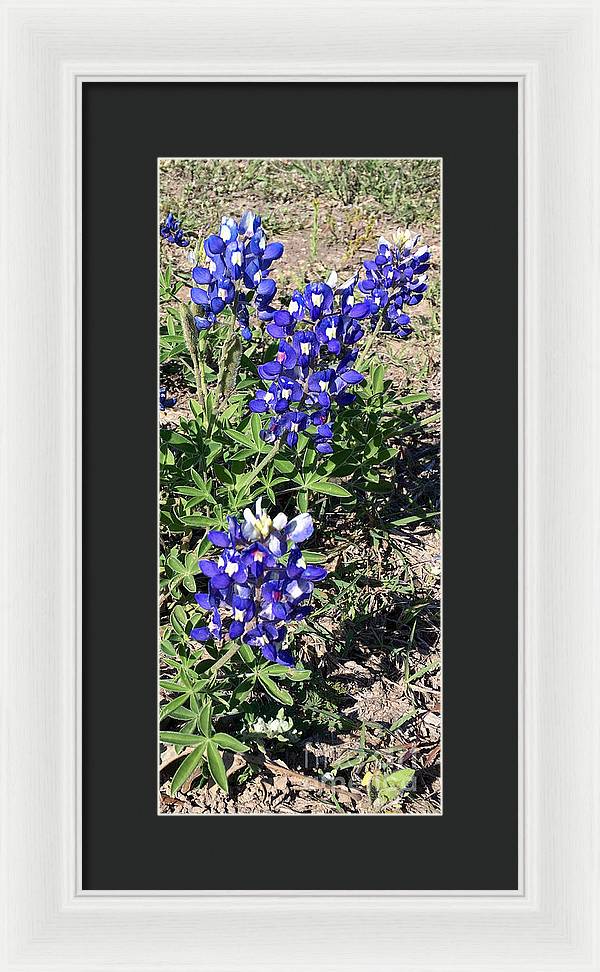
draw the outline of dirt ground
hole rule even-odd
[[[202,236],[226,215],[239,216],[246,207],[262,214],[269,238],[283,241],[286,250],[273,275],[281,292],[336,269],[342,281],[374,252],[379,235],[389,236],[399,225],[421,233],[433,254],[429,293],[413,314],[414,334],[405,342],[382,336],[377,351],[398,395],[426,393],[427,399],[415,406],[420,428],[393,441],[401,449],[392,472],[393,490],[360,513],[336,518],[335,529],[322,528],[321,548],[329,555],[325,566],[341,579],[329,610],[315,618],[311,635],[303,640],[301,658],[315,673],[305,708],[313,729],[281,742],[266,740],[264,756],[224,754],[230,785],[228,797],[216,785],[199,788],[192,778],[175,797],[168,792],[176,752],[167,745],[161,752],[161,813],[263,813],[440,814],[441,806],[442,693],[440,627],[440,591],[441,573],[439,521],[440,481],[440,251],[439,201],[435,170],[402,164],[371,194],[367,177],[348,186],[295,168],[290,160],[255,162],[177,161],[161,163],[161,217],[169,210],[189,216],[184,228]],[[377,775],[405,767],[415,768],[414,786],[385,803],[378,794]],[[177,399],[176,407],[160,414],[161,423],[176,424],[180,415],[189,416],[189,392],[180,375],[168,369],[160,380]],[[170,246],[167,257],[177,268],[190,272],[183,251]],[[416,508],[431,512],[417,522],[396,523]]]

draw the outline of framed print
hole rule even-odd
[[[394,868],[380,868],[385,855],[409,868],[412,888],[449,885],[458,866],[471,889],[518,889],[517,362],[518,91],[515,84],[403,85],[401,92],[421,105],[428,124],[378,138],[378,159],[352,159],[354,131],[323,117],[311,127],[317,145],[341,158],[297,158],[307,134],[260,133],[261,149],[287,150],[283,159],[227,159],[215,133],[216,159],[193,159],[196,134],[185,129],[187,99],[242,100],[243,85],[84,84],[82,90],[83,143],[84,500],[83,620],[82,885],[89,892],[133,883],[148,890],[169,886],[172,864],[147,854],[174,827],[201,826],[208,835],[179,877],[180,890],[196,890],[201,867],[209,869],[215,890],[241,861],[240,886],[270,887],[269,870],[259,868],[263,842],[294,840],[294,819],[314,847],[327,844],[330,889],[351,887],[356,862],[346,854],[346,829],[355,819],[374,853],[360,862],[362,888],[382,891],[394,884]],[[101,648],[115,637],[115,619],[102,606],[111,598],[114,529],[139,551],[128,584],[130,604],[158,604],[160,610],[119,613],[119,684],[138,686],[127,702],[130,719],[153,727],[136,744],[136,766],[114,759],[105,739],[105,699],[114,693],[114,659]],[[141,342],[138,328],[118,328],[119,365],[137,402],[159,399],[160,460],[156,422],[139,422],[134,435],[120,436],[103,420],[105,375],[112,369],[115,347],[103,331],[115,302],[124,320],[157,321]],[[360,115],[371,103],[369,84],[256,84],[256,100],[300,118],[325,98],[350,98]],[[145,226],[154,203],[154,232],[136,240],[123,275],[111,273],[111,228],[103,218],[118,180],[123,184],[132,226]],[[426,257],[402,299],[402,320],[364,316],[373,265],[386,267],[386,247],[392,255],[390,295],[404,285],[404,262]],[[437,321],[442,263],[444,287],[443,409],[443,580],[444,706],[438,648],[440,331]],[[465,578],[474,633],[496,610],[495,588],[503,587],[503,611],[486,637],[486,654],[503,656],[492,691],[480,693],[480,637],[464,635]],[[333,325],[347,341],[339,358],[357,386],[318,408],[311,404],[315,378],[331,378]],[[487,311],[487,327],[503,333],[493,372],[481,366],[481,304],[495,282],[494,265],[504,266],[503,301]],[[477,152],[482,130],[492,150],[499,187],[485,214],[475,203],[481,178]],[[463,531],[469,517],[484,521],[490,502],[497,511],[488,531],[495,559],[478,577],[469,567],[481,556],[479,535]],[[281,353],[283,387],[305,408],[253,413],[262,391],[272,394]],[[497,230],[486,252],[468,254],[448,243],[462,238],[467,209],[475,236],[492,220]],[[371,118],[381,133],[401,94],[394,83],[380,86]],[[308,854],[279,879],[280,891],[310,887],[315,864]],[[489,811],[476,826],[464,815],[465,781],[472,774]],[[136,517],[125,502],[106,508],[115,468],[135,492]],[[403,816],[412,848],[387,849],[389,821]],[[164,135],[150,124],[157,111],[171,118],[173,160],[160,155]],[[272,424],[293,412],[304,438],[289,428],[272,443]],[[281,581],[281,566],[302,553],[308,572]],[[402,217],[417,223],[409,246],[392,242]],[[110,142],[118,125],[131,176],[125,175]],[[288,585],[307,576],[310,596],[289,602]],[[259,137],[251,120],[236,133],[251,152]],[[267,301],[249,286],[247,265],[270,289]],[[223,263],[219,285],[203,284],[216,255]],[[220,363],[232,343],[238,357],[230,379]],[[320,420],[326,412],[329,452],[318,453]],[[293,329],[286,310],[293,302],[308,306]],[[131,286],[152,268],[160,288]],[[223,767],[204,749],[207,733],[216,740]],[[280,618],[262,598],[281,589]],[[262,542],[244,532],[258,521],[268,528]],[[496,445],[484,458],[474,446],[488,435]],[[125,805],[113,796],[133,786],[139,797]],[[469,118],[476,109],[490,111],[475,133]],[[484,859],[476,850],[492,830],[495,841]],[[269,569],[259,573],[247,557],[268,557]],[[240,255],[240,276],[227,268],[230,251]],[[373,391],[371,369],[381,368],[382,393]],[[153,713],[160,685],[160,747]],[[427,869],[419,867],[424,839],[431,845]],[[242,326],[227,310],[244,300]],[[375,791],[390,776],[389,800]],[[287,522],[306,525],[288,540]],[[341,288],[327,283],[337,264]],[[310,354],[321,333],[329,345]],[[288,243],[270,240],[273,224]],[[254,644],[257,631],[276,640]],[[431,249],[414,239],[428,233]],[[487,729],[475,740],[473,723]],[[155,523],[160,504],[160,548]],[[486,759],[496,772],[480,773]]]
[[[599,968],[597,827],[596,488],[598,457],[597,331],[598,14],[592,2],[369,5],[347,2],[298,8],[224,5],[4,3],[2,233],[5,455],[2,474],[5,781],[2,798],[2,969],[315,968]]]
[[[159,687],[161,691],[159,812],[169,814],[440,814],[441,670],[438,633],[440,541],[435,525],[440,513],[438,399],[441,159],[159,159],[160,255],[160,371],[159,376],[161,531]],[[415,360],[405,347],[417,323],[425,337]],[[419,224],[415,231],[389,224],[399,213]],[[237,217],[214,214],[238,209],[240,192],[248,200]],[[268,242],[271,226],[289,241]],[[421,529],[406,537],[412,523]]]

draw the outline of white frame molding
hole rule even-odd
[[[600,711],[598,704],[600,393],[599,265],[600,71],[599,16],[596,0],[370,0],[305,0],[296,6],[260,0],[143,0],[91,0],[0,0],[2,36],[2,101],[1,260],[3,443],[0,483],[3,547],[0,582],[4,663],[0,681],[4,772],[0,806],[3,889],[1,970],[192,970],[372,970],[391,969],[598,970]],[[436,891],[380,894],[363,892],[145,892],[82,893],[78,870],[80,533],[80,249],[78,104],[81,81],[92,80],[517,80],[521,97],[521,772],[521,878],[518,892]]]

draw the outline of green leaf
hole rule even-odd
[[[424,666],[420,668],[410,676],[407,680],[408,684],[412,682],[423,675],[435,670],[439,667],[439,659],[435,659],[435,660]]]
[[[160,733],[160,741],[165,743],[187,747],[190,746],[197,746],[204,743],[206,741],[201,736],[183,732],[166,731]]]
[[[191,775],[203,757],[206,748],[206,744],[204,741],[199,745],[190,753],[186,757],[179,766],[171,782],[170,789],[171,795],[175,794]]]
[[[180,519],[185,526],[192,527],[211,527],[213,524],[213,520],[204,516],[194,514],[182,516]]]
[[[171,613],[170,618],[171,624],[175,632],[180,635],[185,635],[185,626],[187,622],[187,616],[184,609],[181,605],[176,605],[176,606]]]
[[[387,775],[384,778],[384,782],[386,786],[391,786],[398,790],[404,789],[412,780],[415,774],[415,769],[404,768]]]
[[[170,680],[160,680],[160,686],[166,690],[170,691],[183,692],[189,693],[189,687],[186,686],[178,682]]]
[[[262,425],[260,417],[257,413],[252,413],[250,425],[252,437],[257,450],[261,449],[263,444],[260,435]]]
[[[238,684],[232,697],[239,703],[244,701],[248,698],[254,687],[255,680],[252,676],[242,680]]]
[[[261,683],[270,696],[286,705],[293,705],[293,700],[290,694],[287,690],[281,688],[266,674],[262,672],[258,672],[258,677]]]
[[[293,472],[295,468],[294,464],[288,460],[282,459],[274,459],[274,465],[277,470],[285,474],[288,474]]]
[[[162,719],[177,709],[189,699],[189,689],[182,695],[180,695],[170,701],[160,708],[160,719]]]
[[[211,731],[211,723],[212,701],[209,699],[202,708],[199,715],[199,725],[202,732],[205,736],[209,736]]]
[[[429,396],[427,393],[420,393],[418,394],[411,394],[403,397],[398,400],[400,404],[404,405],[407,404],[416,403],[428,400]]]
[[[173,430],[161,428],[161,443],[164,443],[190,449],[194,448],[193,444],[188,438]]]
[[[255,657],[251,647],[242,642],[241,641],[237,652],[246,663],[251,664],[255,661]]]
[[[254,443],[252,438],[236,430],[227,430],[226,435],[235,441],[244,445],[250,448],[254,448]]]
[[[311,674],[309,670],[301,668],[292,668],[275,663],[273,663],[261,669],[261,673],[271,676],[288,678],[295,681],[302,681],[310,678]]]
[[[373,374],[373,379],[372,386],[374,394],[378,394],[382,392],[384,387],[384,370],[383,365],[379,364],[375,367]]]
[[[219,732],[211,737],[211,741],[216,745],[221,748],[227,749],[239,753],[246,752],[250,748],[227,733]]]
[[[434,511],[418,515],[414,515],[391,521],[390,520],[390,525],[399,526],[406,525],[415,522],[421,522],[429,518],[441,515],[439,511]]]
[[[190,709],[183,705],[171,712],[172,717],[179,720],[195,720],[195,713]]]
[[[394,732],[407,722],[414,716],[417,711],[416,707],[411,709],[405,713],[389,727],[389,733]]]
[[[317,564],[324,563],[328,559],[327,555],[307,550],[302,550],[302,559],[308,564]]]
[[[206,747],[209,768],[212,778],[221,788],[227,794],[228,792],[228,782],[225,767],[221,756],[216,746],[212,740],[207,740]]]
[[[355,755],[351,756],[348,755],[343,757],[331,764],[331,769],[338,770],[345,769],[361,765],[365,762],[365,753],[360,752]]]
[[[291,668],[285,667],[285,671],[281,676],[293,681],[304,681],[309,679],[312,674],[310,670],[305,669]]]
[[[310,488],[315,492],[333,496],[346,498],[352,495],[347,489],[337,484],[324,480],[312,482]]]

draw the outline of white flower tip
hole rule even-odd
[[[338,279],[337,271],[332,270],[327,278],[326,282],[329,287],[335,287]]]
[[[287,516],[283,513],[278,513],[273,520],[273,527],[277,530],[283,530],[287,523]]]

